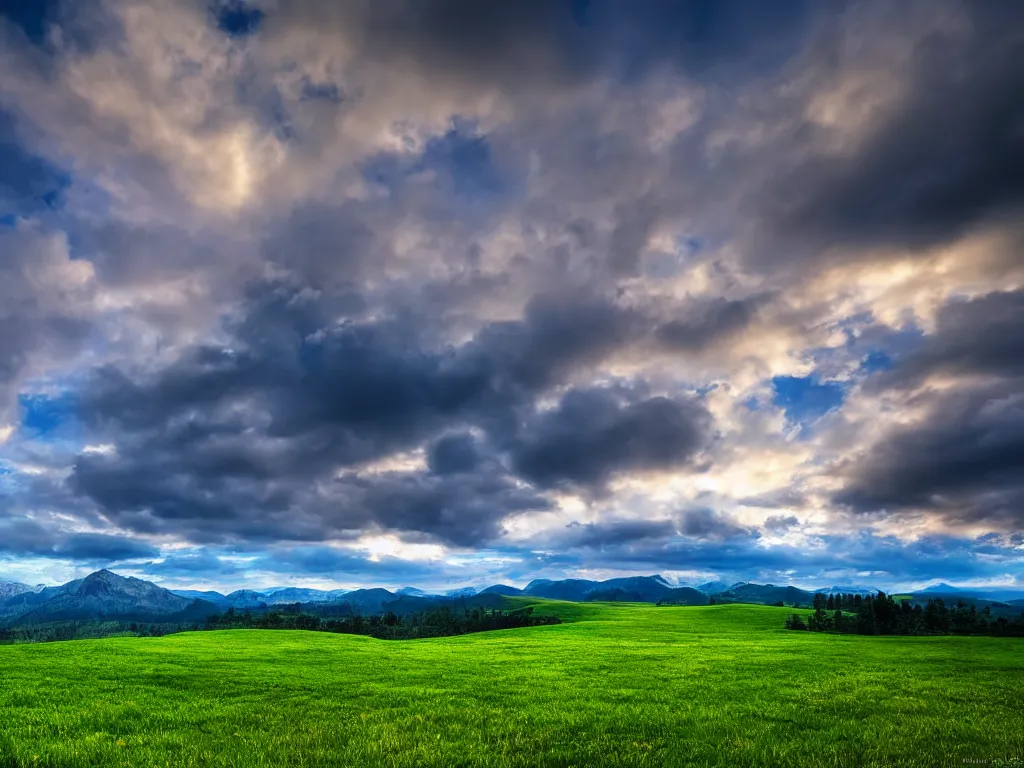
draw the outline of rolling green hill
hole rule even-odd
[[[429,640],[387,642],[359,636],[277,631],[231,631],[0,647],[0,766],[266,766],[309,765],[454,766],[672,766],[687,765],[916,766],[963,765],[965,760],[1024,759],[1024,647],[1019,640],[981,637],[871,637],[827,635],[780,630],[787,610],[761,606],[657,607],[648,605],[544,602],[513,596],[508,603],[560,615],[566,624]]]

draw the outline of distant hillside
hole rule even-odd
[[[267,603],[267,597],[261,592],[249,589],[242,589],[229,593],[226,597],[229,604],[233,607],[240,609],[264,607]]]
[[[409,586],[397,589],[396,594],[401,596],[422,597],[429,597],[431,594],[423,590]]]
[[[523,591],[526,595],[543,598],[582,602],[588,592],[598,587],[601,582],[578,579],[569,579],[557,581],[545,579],[537,579],[530,582]]]
[[[956,587],[944,583],[940,583],[915,592],[916,595],[929,595],[935,597],[941,597],[948,602],[949,597],[960,598],[976,598],[1007,603],[1024,600],[1024,589],[1011,587],[969,588]]]
[[[780,602],[786,605],[803,604],[809,604],[813,602],[814,593],[791,586],[778,586],[770,584],[764,585],[748,583],[734,585],[727,590],[714,596],[717,602],[734,602],[764,604],[772,604]]]
[[[292,603],[323,602],[334,602],[342,598],[347,594],[347,590],[322,590],[307,588],[286,587],[263,591],[264,600],[268,605]]]
[[[69,591],[75,590],[82,582],[81,578],[56,587],[45,587],[37,591],[22,592],[7,598],[0,599],[0,621],[11,622]]]
[[[207,601],[221,607],[227,607],[230,603],[226,596],[218,592],[214,591],[182,590],[170,590],[173,594],[193,600],[198,599]]]
[[[202,619],[219,610],[218,606],[203,600],[194,600],[180,596],[144,580],[124,577],[102,569],[83,579],[49,591],[45,590],[38,594],[43,599],[36,605],[24,604],[28,610],[16,616],[18,623],[25,624],[72,620],[91,620],[116,618],[149,621],[181,621]],[[24,593],[13,598],[25,597]]]
[[[734,583],[723,581],[708,581],[695,586],[694,588],[707,595],[711,595],[723,592],[730,588]]]
[[[706,605],[709,601],[708,596],[691,587],[674,587],[659,575],[653,576],[618,578],[604,581],[585,595],[586,601],[648,602],[661,602],[679,605]]]
[[[240,610],[252,609],[275,605],[301,603],[327,603],[336,602],[347,594],[347,590],[322,590],[309,588],[287,587],[274,587],[264,590],[240,589],[225,595],[214,591],[172,590],[173,594],[194,599],[202,599],[223,607],[233,607]]]
[[[911,603],[925,606],[929,600],[941,600],[948,606],[954,606],[961,602],[969,606],[973,606],[979,611],[984,611],[987,607],[993,616],[1019,617],[1024,601],[1020,601],[1016,606],[1012,601],[1002,601],[976,596],[974,592],[964,590],[962,591],[947,592],[923,590],[909,595]]]
[[[517,596],[523,594],[523,590],[512,586],[501,584],[494,585],[481,590],[480,595],[491,594],[510,596]]]
[[[866,594],[877,590],[858,586],[833,586],[811,591],[792,586],[738,582],[722,587],[724,582],[707,582],[695,587],[674,585],[660,575],[615,578],[602,581],[583,579],[534,579],[523,589],[500,583],[478,591],[470,587],[441,595],[410,586],[393,591],[383,588],[324,590],[299,587],[278,587],[237,590],[226,595],[216,591],[168,590],[140,579],[122,577],[107,571],[101,571],[58,587],[31,587],[15,582],[0,582],[0,623],[10,625],[65,620],[97,620],[120,618],[166,623],[201,620],[214,613],[223,613],[229,609],[259,613],[284,605],[301,605],[304,610],[324,616],[375,615],[390,612],[405,616],[447,605],[460,612],[464,608],[501,608],[506,596],[521,596],[577,602],[640,602],[676,605],[706,605],[710,602],[725,603],[811,605],[815,592]],[[977,591],[937,585],[909,596],[922,604],[929,598],[941,597],[950,605],[961,599],[981,610],[987,607],[996,615],[1015,615],[1024,604],[1024,598],[998,600],[991,594],[983,596]],[[1003,589],[1007,594],[1020,594],[1013,590]]]
[[[27,585],[17,582],[0,582],[0,600],[20,594],[33,591],[33,589]]]
[[[546,580],[534,580],[528,584],[523,593],[530,596],[579,602],[607,601],[626,602],[668,602],[681,605],[707,605],[708,597],[696,589],[689,587],[672,587],[661,575],[618,578],[601,581],[570,579],[558,581]]]
[[[361,589],[352,591],[343,596],[342,601],[350,605],[355,613],[361,613],[368,614],[386,612],[386,605],[399,599],[396,594],[382,588],[372,588],[370,589]],[[406,596],[400,599],[407,601],[421,600],[426,604],[430,599]]]

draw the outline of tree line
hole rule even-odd
[[[301,611],[299,604],[295,606],[284,606],[262,613],[238,612],[230,608],[224,613],[210,616],[202,629],[207,630],[248,628],[257,629],[283,629],[317,631],[347,634],[367,635],[380,639],[411,639],[460,635],[478,632],[546,625],[560,624],[561,620],[555,616],[535,614],[532,607],[514,611],[502,611],[497,609],[467,608],[460,611],[447,606],[400,616],[392,611],[381,614],[364,616],[356,614],[338,617],[328,617]]]
[[[1024,637],[1024,612],[1017,618],[995,617],[988,606],[979,611],[975,605],[959,599],[955,605],[949,605],[941,598],[928,599],[925,605],[908,600],[898,600],[882,591],[875,595],[846,594],[814,595],[814,612],[805,619],[795,613],[786,618],[785,628],[793,630],[872,635],[975,635]]]
[[[149,623],[133,621],[66,621],[35,625],[0,628],[0,644],[28,643],[109,637],[118,635],[156,637],[183,631],[203,631],[229,629],[287,629],[365,635],[383,639],[408,639],[449,636],[494,630],[560,624],[561,620],[554,616],[536,615],[532,607],[514,611],[506,611],[475,608],[455,609],[447,606],[401,616],[392,611],[366,616],[352,613],[349,607],[327,609],[296,603],[262,611],[237,611],[232,607],[222,613],[209,616],[205,621],[189,623]]]

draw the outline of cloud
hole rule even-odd
[[[50,558],[101,564],[155,556],[158,552],[157,548],[142,540],[114,534],[69,532],[45,526],[28,519],[0,519],[0,553],[9,556],[25,556]]]
[[[90,306],[95,288],[91,265],[86,261],[74,260],[69,257],[67,239],[59,233],[44,232],[26,222],[12,228],[0,225],[0,321],[5,329],[0,339],[0,422],[11,419],[19,388],[28,377],[55,370],[77,354],[89,333],[92,325]]]
[[[871,391],[905,393],[919,417],[888,429],[864,453],[843,464],[844,488],[835,499],[860,511],[933,513],[953,524],[988,524],[1004,530],[1019,528],[1022,521],[1020,500],[1024,499],[1024,485],[1021,481],[1024,452],[1024,356],[1012,340],[1024,330],[1024,302],[1019,292],[996,292],[968,300],[953,299],[939,310],[934,332],[890,369],[876,374],[867,384]]]
[[[168,555],[157,561],[151,561],[135,566],[149,576],[163,579],[183,577],[187,578],[216,579],[244,574],[245,570],[239,563],[222,557],[211,551],[199,551]]]
[[[767,518],[764,525],[765,529],[773,533],[784,533],[798,526],[801,523],[797,517],[792,515],[788,516],[775,515]]]
[[[564,547],[599,549],[608,546],[614,546],[649,540],[660,540],[674,535],[676,528],[675,522],[669,519],[655,520],[606,520],[599,522],[581,523],[575,520],[566,526],[566,531],[556,534],[555,542]]]
[[[682,351],[700,351],[750,326],[759,307],[767,302],[767,296],[753,296],[745,299],[733,300],[718,297],[697,303],[690,307],[685,317],[668,321],[655,330],[656,339],[669,350]]]
[[[917,386],[936,376],[992,376],[1008,379],[1024,376],[1024,355],[1015,342],[1015,336],[1024,330],[1024,290],[995,292],[967,299],[954,298],[939,308],[935,321],[935,329],[919,347],[904,357],[894,369],[878,375],[870,385],[876,389],[891,387],[907,388]]]
[[[835,496],[837,501],[863,511],[904,511],[933,512],[954,523],[985,523],[1005,529],[1018,529],[1022,521],[1020,502],[1024,497],[1021,480],[1024,418],[1024,402],[1020,395],[1019,381],[1011,385],[929,397],[924,422],[891,430],[845,468],[845,488]]]
[[[331,300],[277,284],[254,290],[230,327],[231,347],[198,346],[187,350],[165,368],[149,372],[107,367],[98,370],[79,400],[82,420],[118,450],[77,456],[72,485],[121,524],[143,532],[179,530],[193,536],[309,539],[351,535],[362,526],[426,533],[463,545],[496,536],[503,516],[551,505],[541,495],[517,489],[502,467],[501,456],[507,452],[513,473],[542,488],[568,484],[596,489],[619,472],[686,468],[708,439],[711,418],[696,399],[655,397],[624,403],[609,390],[575,390],[563,396],[557,411],[536,412],[536,397],[608,356],[628,337],[636,319],[631,312],[603,299],[530,302],[522,320],[489,323],[466,343],[429,350],[412,320],[330,321]],[[364,475],[358,467],[435,440],[428,461],[436,476],[405,474]],[[483,463],[474,444],[444,434],[458,425],[476,427],[488,435],[494,457],[472,477],[447,477],[472,462]]]
[[[738,571],[778,580],[828,572],[830,557],[850,572],[989,574],[1018,567],[986,538],[1019,528],[1020,293],[1019,10],[1013,2],[801,3],[525,2],[497,5],[451,0],[320,3],[153,2],[52,3],[0,23],[0,486],[15,558],[84,563],[104,545],[185,578],[274,571],[274,557],[329,581],[329,570],[375,577],[575,571]],[[363,557],[386,539],[397,547],[389,572]],[[411,566],[403,547],[428,547],[438,556]],[[142,554],[153,540],[165,556]]]
[[[862,133],[836,151],[812,152],[779,178],[774,192],[764,197],[764,209],[776,226],[795,235],[813,237],[818,244],[864,245],[895,244],[917,248],[948,241],[993,218],[1013,215],[1024,201],[1021,171],[1024,165],[1019,129],[1022,116],[1018,93],[1024,84],[1019,67],[1013,66],[1014,51],[1020,40],[1022,9],[1014,3],[947,6],[945,17],[933,16],[929,23],[919,15],[932,12],[932,6],[910,4],[891,10],[889,24],[903,39],[880,51],[880,57],[899,56],[899,92]],[[855,10],[848,15],[852,25],[843,31],[849,40],[868,32],[853,25],[858,21]],[[923,22],[932,27],[930,34],[918,35]],[[862,102],[873,94],[861,91]],[[855,66],[870,66],[866,60]]]
[[[428,466],[433,473],[441,475],[472,472],[477,469],[482,460],[474,437],[470,433],[443,435],[429,446]]]
[[[437,563],[428,562],[414,562],[390,556],[381,556],[372,560],[363,553],[341,550],[330,547],[296,547],[274,550],[251,563],[253,568],[266,572],[294,575],[315,575],[335,577],[365,577],[372,574],[374,584],[391,584],[437,578],[440,569]]]
[[[726,539],[741,535],[753,535],[750,531],[741,526],[727,516],[708,508],[694,508],[683,512],[680,516],[681,524],[681,534],[696,539]]]
[[[571,390],[564,395],[556,408],[542,413],[516,440],[511,452],[515,471],[543,488],[565,486],[599,489],[618,473],[663,470],[693,466],[699,452],[710,439],[711,416],[696,399],[673,399],[658,397],[623,403],[609,390]]]

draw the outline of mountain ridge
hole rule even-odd
[[[225,594],[211,590],[171,590],[142,579],[121,576],[105,569],[59,586],[32,588],[18,582],[3,582],[8,594],[0,593],[0,622],[43,623],[48,621],[77,620],[133,619],[149,621],[197,621],[229,609],[263,611],[284,604],[303,606],[303,610],[375,614],[390,611],[406,613],[443,605],[483,607],[500,607],[503,597],[517,596],[585,602],[642,602],[675,605],[702,605],[732,602],[795,605],[811,605],[815,594],[877,592],[869,587],[836,585],[812,590],[793,586],[736,582],[722,588],[725,582],[707,582],[694,586],[672,584],[661,575],[620,577],[601,581],[585,579],[533,579],[523,589],[507,584],[496,584],[482,589],[466,588],[440,595],[409,586],[393,591],[379,587],[350,590],[323,590],[299,587],[274,587],[263,590],[241,589]],[[908,595],[917,602],[944,595],[947,599],[999,600],[979,590],[958,589],[942,583]],[[1004,601],[1012,605],[1012,594],[1024,601],[1024,591],[996,588]]]
[[[54,589],[53,592],[18,616],[18,621],[24,623],[41,623],[72,620],[91,620],[126,617],[143,620],[175,618],[198,619],[219,611],[219,606],[207,601],[182,597],[152,583],[135,577],[125,577],[104,569]]]

